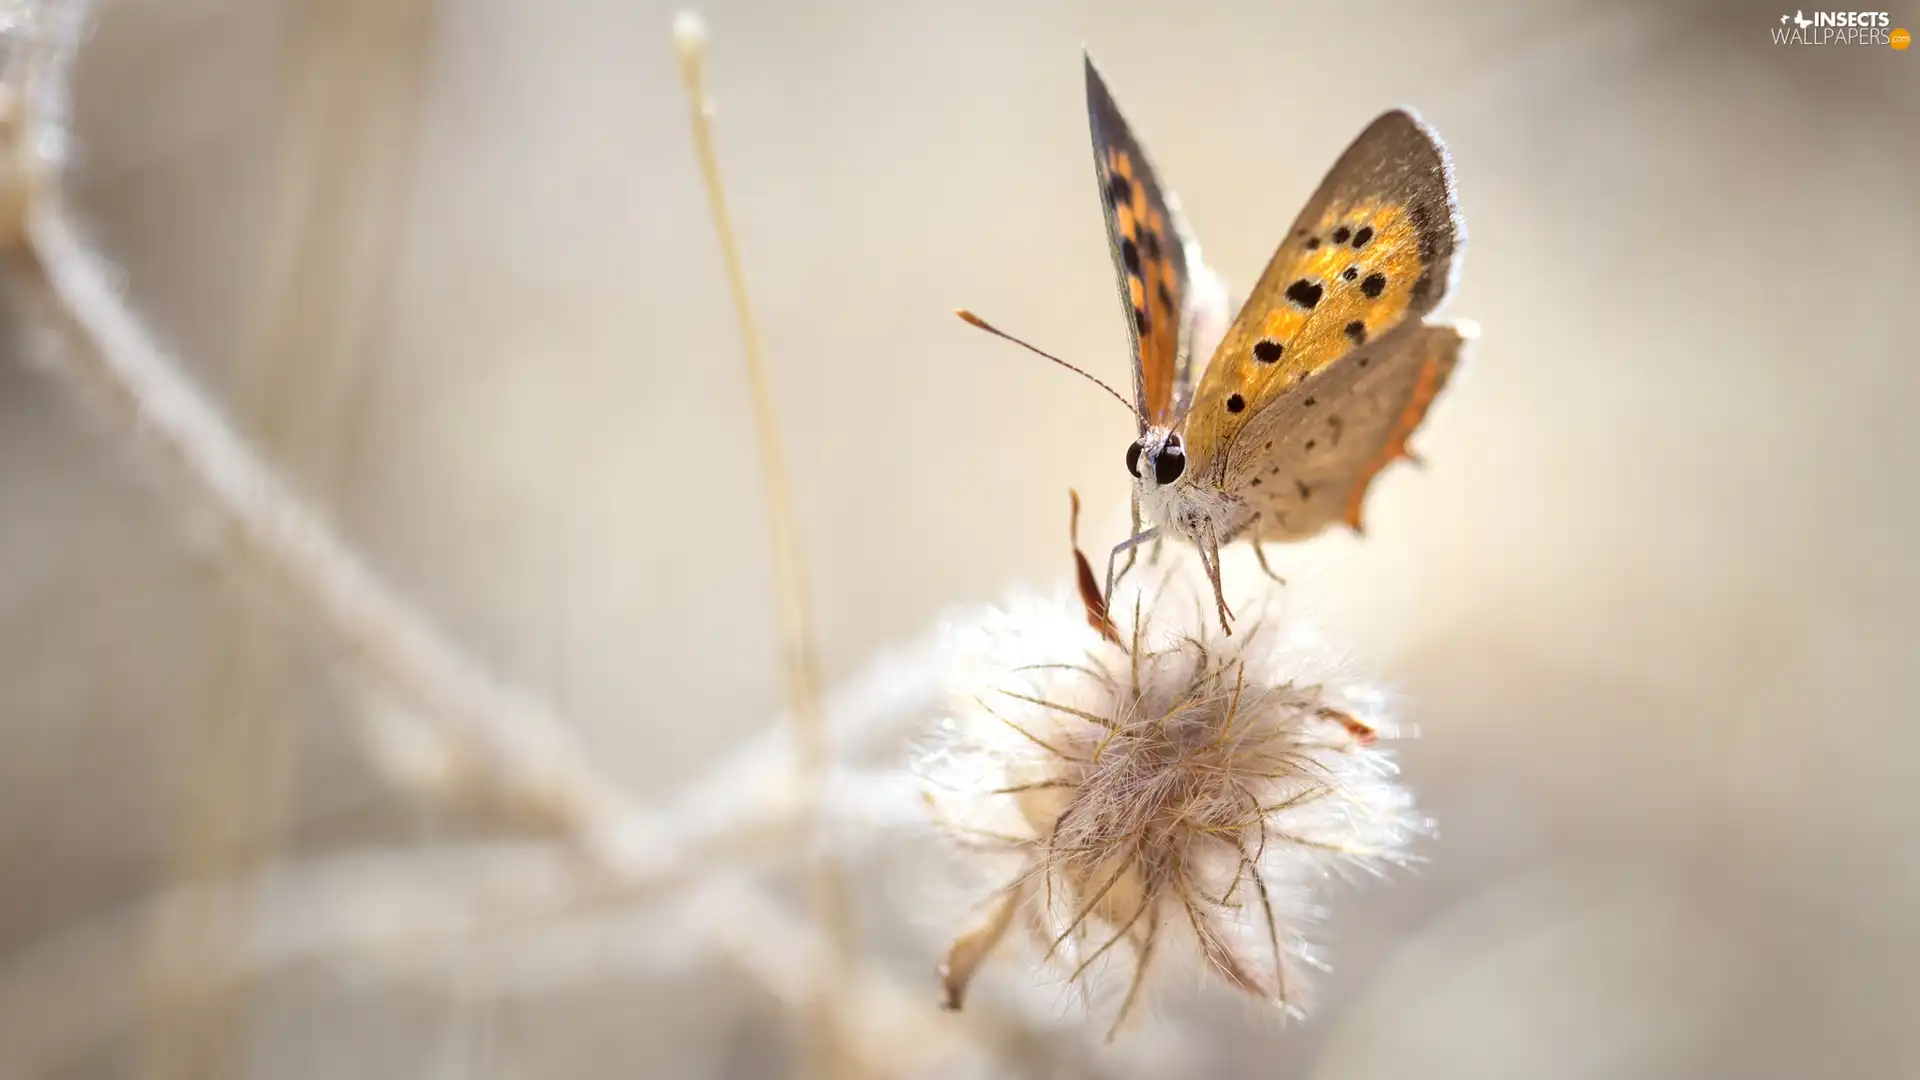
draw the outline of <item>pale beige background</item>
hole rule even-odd
[[[1283,559],[1365,662],[1403,690],[1424,737],[1403,751],[1408,777],[1444,828],[1421,871],[1342,903],[1320,1015],[1294,1030],[1231,1009],[1177,1074],[1356,1077],[1918,1075],[1920,694],[1914,682],[1920,373],[1910,328],[1920,284],[1920,54],[1771,46],[1778,10],[1758,3],[966,3],[711,4],[719,137],[789,445],[828,675],[849,677],[882,647],[921,635],[945,607],[1062,575],[1065,489],[1118,506],[1129,423],[1102,395],[952,319],[961,303],[1118,381],[1124,343],[1090,178],[1078,48],[1086,42],[1229,280],[1248,283],[1330,159],[1383,106],[1415,104],[1451,142],[1471,241],[1451,311],[1482,323],[1481,346],[1419,440],[1429,468],[1394,471],[1376,488],[1368,540],[1323,539]],[[117,0],[106,4],[81,66],[76,190],[134,297],[208,387],[385,573],[481,655],[564,707],[605,766],[640,791],[662,794],[772,718],[779,702],[768,557],[741,363],[668,45],[672,5],[643,2]],[[12,350],[0,376],[0,962],[205,860],[433,837],[455,828],[387,793],[348,740],[325,656],[283,641],[272,612],[221,582],[161,483]],[[629,979],[481,1006],[319,977],[267,987],[224,1028],[232,1076],[758,1076],[780,1068],[781,1027],[751,989],[723,974],[689,973],[678,988]],[[139,1074],[143,1041],[130,1035],[70,1066],[74,1076]],[[883,959],[908,980],[932,963],[932,938],[903,938]],[[1173,992],[1166,1022],[1203,1010]]]

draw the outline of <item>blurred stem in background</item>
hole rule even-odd
[[[90,13],[83,3],[33,7],[34,21],[0,27],[9,99],[1,116],[0,206],[18,210],[6,225],[3,273],[10,327],[33,356],[175,484],[179,513],[210,515],[223,541],[215,554],[236,579],[268,587],[293,624],[316,631],[366,694],[368,751],[396,785],[456,813],[483,805],[559,833],[580,860],[587,894],[606,889],[630,902],[674,879],[701,875],[687,924],[788,1009],[835,1025],[817,1033],[862,1072],[914,1071],[935,1061],[980,1060],[975,1033],[938,1018],[925,996],[907,992],[876,971],[844,972],[828,939],[766,898],[716,841],[734,833],[723,821],[708,837],[688,835],[679,821],[636,804],[582,753],[568,724],[476,663],[367,569],[206,399],[121,296],[117,270],[84,238],[56,181],[62,159],[71,61]],[[243,844],[205,824],[210,808],[185,813],[175,870],[207,874],[214,889],[169,887],[154,916],[88,925],[0,968],[0,1040],[38,1072],[50,1070],[120,1032],[116,1016],[153,1012],[146,1064],[153,1070],[212,1075],[237,1068],[238,994],[264,973],[249,921],[282,915],[257,867],[272,845]],[[765,835],[753,811],[787,793],[721,775],[689,795],[697,803],[725,788],[749,832]],[[148,980],[126,979],[129,945],[168,937],[181,924],[203,928],[149,954]],[[257,807],[263,788],[228,776],[225,806]],[[341,348],[358,342],[352,303],[331,307]],[[242,771],[266,741],[254,734],[247,750],[197,765]],[[400,768],[385,743],[410,741],[431,767]],[[262,349],[287,329],[270,312],[263,318]],[[224,699],[228,720],[258,721],[258,714]],[[355,259],[316,254],[318,268],[360,265]],[[175,1000],[209,1002],[168,1016]],[[186,955],[217,930],[216,946]],[[270,279],[269,297],[294,286]],[[277,374],[258,393],[270,404]],[[304,258],[285,272],[301,281]],[[297,236],[278,249],[300,253]]]
[[[809,862],[809,889],[813,911],[825,928],[832,950],[827,978],[828,992],[819,999],[821,1014],[806,1019],[814,1075],[820,1080],[845,1072],[830,1039],[837,1025],[832,1013],[855,952],[854,929],[847,891],[818,826],[818,809],[829,770],[829,747],[820,705],[813,629],[802,555],[771,385],[712,139],[711,108],[703,80],[708,38],[702,21],[693,12],[682,12],[675,21],[676,46],[691,111],[694,144],[713,217],[741,335],[765,489],[786,687],[795,740],[796,779],[813,854]]]
[[[264,250],[249,276],[253,291],[241,298],[234,388],[228,407],[262,453],[295,477],[310,500],[325,509],[345,502],[371,328],[387,286],[404,183],[409,175],[431,10],[425,0],[301,0],[290,8],[283,38],[284,80],[277,111],[278,140]],[[302,700],[293,645],[276,632],[241,578],[224,584],[215,655],[198,724],[189,729],[170,860],[172,877],[181,883],[228,879],[254,871],[278,852],[294,800],[293,703]],[[149,1075],[162,1079],[241,1076],[247,1011],[244,983],[185,997],[168,992],[166,971],[230,968],[236,931],[224,910],[183,905],[155,924],[152,998],[148,1035]],[[232,556],[253,558],[243,544]]]

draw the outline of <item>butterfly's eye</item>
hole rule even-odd
[[[1167,485],[1176,481],[1184,472],[1186,465],[1186,457],[1178,438],[1174,436],[1165,446],[1154,462],[1155,478],[1160,485]]]
[[[1136,478],[1140,478],[1139,465],[1140,457],[1143,449],[1141,443],[1137,441],[1129,445],[1126,455],[1126,463],[1128,471]]]

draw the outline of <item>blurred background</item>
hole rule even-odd
[[[1400,748],[1407,780],[1442,827],[1419,868],[1336,898],[1316,1013],[1296,1024],[1182,983],[1115,1049],[1073,1049],[1090,1022],[1016,950],[999,959],[970,1014],[932,1019],[1012,1047],[997,1075],[1420,1077],[1919,1077],[1920,683],[1915,682],[1920,371],[1910,328],[1920,284],[1920,55],[1878,47],[1777,47],[1778,4],[1634,2],[1060,4],[709,3],[718,141],[781,413],[828,685],[856,684],[924,643],[950,609],[1065,579],[1065,488],[1088,499],[1091,549],[1120,538],[1130,424],[1099,392],[956,321],[961,304],[1119,383],[1126,348],[1091,179],[1079,50],[1087,45],[1228,282],[1246,288],[1333,157],[1383,107],[1416,105],[1453,148],[1470,245],[1449,312],[1479,321],[1483,339],[1417,441],[1428,467],[1391,470],[1374,489],[1365,541],[1338,534],[1278,554],[1277,564],[1366,668],[1400,691],[1421,737]],[[479,659],[558,708],[604,773],[661,805],[769,727],[783,706],[768,541],[739,340],[692,151],[665,3],[600,0],[104,0],[77,63],[70,195],[142,313],[229,417],[379,572]],[[791,1071],[793,1038],[776,994],[696,948],[615,950],[597,930],[553,919],[373,974],[224,916],[165,931],[152,899],[262,869],[415,852],[530,830],[431,807],[371,765],[337,656],[235,570],[144,449],[43,373],[13,311],[0,378],[0,1077],[760,1077]],[[940,859],[925,839],[854,846],[863,956],[922,1004],[936,1000],[932,968],[968,897],[925,900],[913,887]],[[260,948],[293,958],[184,993],[152,970],[223,970]],[[906,693],[893,737],[903,747],[925,702]],[[674,938],[671,904],[647,917]]]

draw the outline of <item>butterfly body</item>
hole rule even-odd
[[[1220,536],[1223,542],[1241,531],[1252,514],[1243,500],[1230,496],[1213,478],[1191,469],[1192,461],[1177,430],[1165,427],[1149,428],[1129,449],[1129,471],[1133,473],[1134,497],[1145,519],[1197,543],[1208,534]],[[1133,464],[1135,446],[1140,449],[1137,466]]]
[[[1365,494],[1375,475],[1399,458],[1457,361],[1471,328],[1425,322],[1450,288],[1462,236],[1448,159],[1432,131],[1406,110],[1384,112],[1349,146],[1304,208],[1195,381],[1195,347],[1225,320],[1224,296],[1201,258],[1199,244],[1089,60],[1085,69],[1097,178],[1132,351],[1138,435],[1127,451],[1137,513],[1153,526],[1114,549],[1116,556],[1153,536],[1172,534],[1197,546],[1220,599],[1218,548],[1235,539],[1300,541],[1341,522],[1361,530]]]

